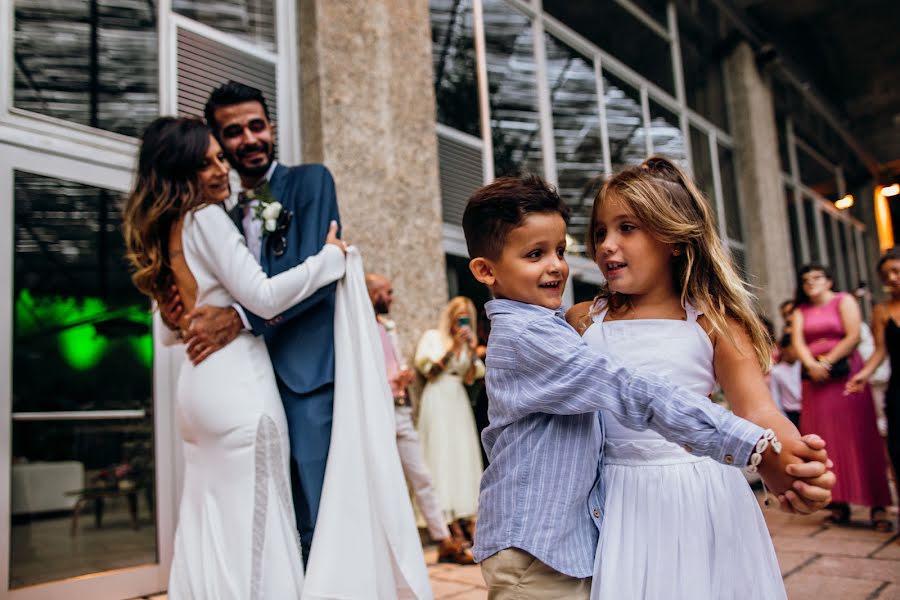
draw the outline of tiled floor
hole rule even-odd
[[[876,533],[868,527],[866,510],[854,510],[854,525],[846,527],[827,527],[822,524],[825,512],[805,517],[789,515],[773,510],[766,510],[765,515],[780,562],[789,600],[900,600],[900,536],[896,533]],[[487,593],[479,567],[436,564],[436,550],[432,546],[425,551],[435,600],[486,600]],[[166,600],[164,596],[155,596],[150,600]],[[897,514],[895,509],[892,513],[896,524]]]

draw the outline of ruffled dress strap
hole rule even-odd
[[[604,321],[609,309],[609,305],[607,301],[601,298],[596,300],[590,309],[589,314],[593,323],[601,323]]]

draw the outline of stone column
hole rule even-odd
[[[778,145],[778,135],[773,100],[769,83],[757,68],[753,51],[746,42],[740,42],[725,62],[726,89],[734,142],[739,192],[743,203],[751,281],[759,298],[762,311],[778,323],[780,319],[778,304],[795,294],[792,276],[792,251],[789,220],[781,173]]]
[[[302,140],[304,162],[323,162],[335,176],[345,237],[362,249],[366,269],[392,278],[396,298],[392,312],[399,325],[405,351],[410,354],[421,331],[436,326],[438,314],[448,298],[443,247],[429,12],[428,2],[415,0],[299,0],[298,44],[301,82]]]

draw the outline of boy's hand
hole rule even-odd
[[[760,475],[770,490],[780,498],[783,496],[795,511],[806,514],[825,506],[830,500],[830,490],[834,483],[834,474],[827,472],[828,459],[823,440],[817,436],[792,437],[782,440],[782,450],[780,454],[775,454],[770,447],[765,453],[759,468]],[[813,478],[805,482],[798,481],[801,476]],[[796,483],[804,484],[797,487]]]

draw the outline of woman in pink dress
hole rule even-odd
[[[792,342],[803,367],[801,433],[815,432],[827,440],[829,456],[833,461],[837,482],[833,489],[832,522],[847,523],[850,516],[849,503],[870,507],[873,526],[880,531],[890,531],[892,527],[884,509],[891,501],[887,480],[885,450],[877,429],[873,403],[868,385],[862,392],[845,394],[845,386],[849,378],[861,369],[863,361],[855,349],[859,342],[860,310],[854,297],[849,294],[834,292],[831,274],[827,267],[815,264],[804,267],[800,273],[801,286],[798,291],[793,320]]]

